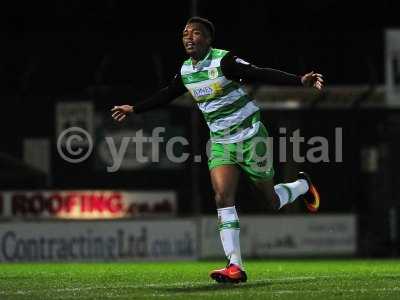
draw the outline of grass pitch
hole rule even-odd
[[[214,283],[207,275],[210,270],[224,266],[224,262],[189,262],[167,263],[104,263],[82,264],[0,264],[0,299],[192,299],[289,299],[293,300],[300,299],[400,299],[400,261],[390,260],[286,260],[271,260],[269,261],[247,261],[246,268],[249,279],[247,283],[235,285]]]

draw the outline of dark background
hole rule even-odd
[[[182,30],[192,11],[192,1],[169,2],[165,1],[142,1],[138,2],[110,0],[106,1],[58,1],[8,1],[1,4],[0,14],[2,22],[2,60],[0,70],[4,76],[2,94],[11,95],[21,92],[44,95],[81,91],[94,84],[133,85],[136,93],[148,93],[167,81],[177,71],[184,56],[180,40]],[[329,84],[364,84],[373,80],[383,83],[384,28],[400,26],[400,19],[396,13],[395,1],[365,2],[361,4],[357,1],[283,1],[197,1],[197,14],[208,18],[214,22],[217,30],[215,46],[234,51],[245,59],[260,65],[280,68],[295,73],[316,69],[325,74]]]
[[[22,140],[27,137],[55,137],[54,110],[57,99],[92,99],[95,103],[96,111],[106,116],[110,106],[139,101],[167,83],[179,69],[185,56],[181,43],[181,33],[188,18],[194,14],[209,18],[216,25],[216,47],[231,50],[244,59],[258,65],[281,69],[297,74],[317,70],[325,75],[328,86],[354,86],[365,85],[374,87],[384,84],[384,29],[400,27],[396,1],[280,1],[61,1],[7,1],[0,4],[1,31],[0,94],[2,101],[0,124],[0,153],[21,160]],[[388,108],[361,109],[302,109],[293,111],[277,110],[263,112],[272,135],[278,134],[277,129],[289,119],[293,128],[302,128],[306,136],[321,135],[330,136],[334,127],[344,127],[344,164],[292,165],[293,170],[305,169],[312,172],[319,181],[324,199],[322,213],[356,213],[360,215],[360,224],[368,234],[378,237],[387,225],[387,207],[399,207],[395,192],[398,185],[396,168],[399,164],[396,154],[399,148],[397,144],[399,112]],[[3,189],[44,188],[81,188],[176,189],[179,194],[179,214],[186,215],[196,212],[209,213],[215,211],[206,163],[196,167],[187,162],[184,170],[125,172],[114,174],[99,173],[92,168],[94,158],[79,166],[66,165],[54,154],[53,161],[53,177],[50,185],[41,178],[18,175],[0,183]],[[175,108],[154,112],[153,119],[159,114],[169,113],[186,129],[186,137],[193,138],[191,118],[199,114],[190,108]],[[382,151],[378,171],[373,174],[363,174],[361,153],[363,148],[371,145]],[[266,212],[265,208],[250,196],[250,188],[244,181],[239,190],[239,208],[245,212]],[[14,164],[0,160],[1,173],[27,174],[17,171]],[[208,135],[205,126],[200,120],[196,134],[203,142]],[[277,180],[294,180],[285,175],[285,166],[277,165]],[[383,237],[378,252],[392,242]],[[201,143],[190,150],[196,153],[204,151]],[[298,206],[293,209],[294,213],[305,212]]]

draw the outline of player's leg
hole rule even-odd
[[[214,190],[218,216],[218,229],[225,254],[229,262],[227,267],[219,270],[212,271],[210,275],[213,279],[219,282],[243,282],[247,280],[247,276],[243,270],[243,266],[241,256],[239,235],[240,231],[239,220],[235,206],[235,198],[240,172],[236,165],[231,164],[227,165],[220,165],[210,170],[212,185]]]
[[[274,184],[273,180],[253,181],[254,185],[259,193],[264,197],[262,198],[269,200],[271,207],[275,210],[279,210],[284,206],[291,203],[300,198],[299,196],[303,195],[307,193],[309,189],[309,185],[306,179],[301,178],[293,182],[287,183],[283,183],[275,185]]]
[[[229,165],[222,165],[214,168],[210,170],[211,181],[213,187],[215,200],[217,209],[221,209],[234,206],[235,202],[235,198],[240,172],[236,165],[231,164]]]
[[[225,165],[213,169],[210,171],[211,179],[215,195],[218,217],[218,229],[225,254],[230,263],[232,263],[242,267],[242,263],[241,256],[239,238],[239,221],[235,206],[234,207],[235,196],[240,173],[235,165]]]
[[[300,172],[297,181],[288,183],[274,184],[273,178],[274,174],[272,163],[272,149],[267,149],[270,145],[268,142],[268,132],[264,126],[260,126],[259,132],[252,138],[242,143],[243,153],[240,165],[243,170],[248,177],[254,184],[258,192],[263,198],[268,200],[274,210],[278,210],[284,206],[291,203],[300,198],[304,198],[308,209],[314,212],[319,208],[319,196],[309,177],[306,173]],[[299,197],[303,195],[305,197]]]
[[[211,271],[210,276],[218,282],[244,282],[247,278],[242,265],[239,235],[240,228],[238,215],[234,206],[237,186],[239,179],[240,172],[237,166],[236,161],[232,153],[234,153],[236,148],[236,144],[227,144],[211,143],[211,156],[208,162],[213,189],[214,190],[218,216],[218,227],[221,240],[225,254],[229,262],[226,268],[219,270]]]
[[[267,203],[269,207],[273,210],[279,210],[280,206],[280,201],[279,197],[275,191],[274,188],[274,183],[273,178],[269,178],[271,179],[263,180],[257,180],[259,181],[252,180],[253,188],[254,186],[254,191],[258,199],[261,199],[262,201]]]

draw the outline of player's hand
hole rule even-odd
[[[111,109],[112,115],[112,116],[116,121],[120,122],[124,120],[128,114],[133,112],[133,106],[127,105],[123,105],[119,106],[115,106]]]
[[[306,74],[301,77],[301,81],[303,85],[304,86],[309,87],[313,87],[319,90],[321,90],[324,88],[324,84],[323,75],[313,71],[311,72]]]

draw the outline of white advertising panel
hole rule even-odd
[[[108,261],[131,260],[184,260],[197,258],[197,249],[196,224],[192,221],[188,220],[170,221],[117,221],[65,222],[42,222],[38,223],[20,222],[16,223],[12,222],[0,224],[0,262],[39,261]]]
[[[350,255],[355,253],[356,249],[356,221],[355,216],[351,215],[341,216],[271,216],[267,215],[262,217],[252,217],[244,216],[240,218],[240,229],[241,251],[244,257],[290,256],[334,255]],[[201,236],[202,240],[201,249],[201,258],[225,257],[217,229],[217,220],[213,217],[204,217],[201,222]]]
[[[93,137],[94,131],[93,122],[94,124],[94,104],[90,101],[65,101],[56,103],[55,115],[56,113],[56,136],[58,137],[66,130],[72,127],[78,127],[85,130],[87,132]],[[63,143],[61,146],[65,146]]]
[[[400,106],[400,30],[396,30],[387,30],[386,33],[386,90],[386,99],[388,104],[394,106]]]

